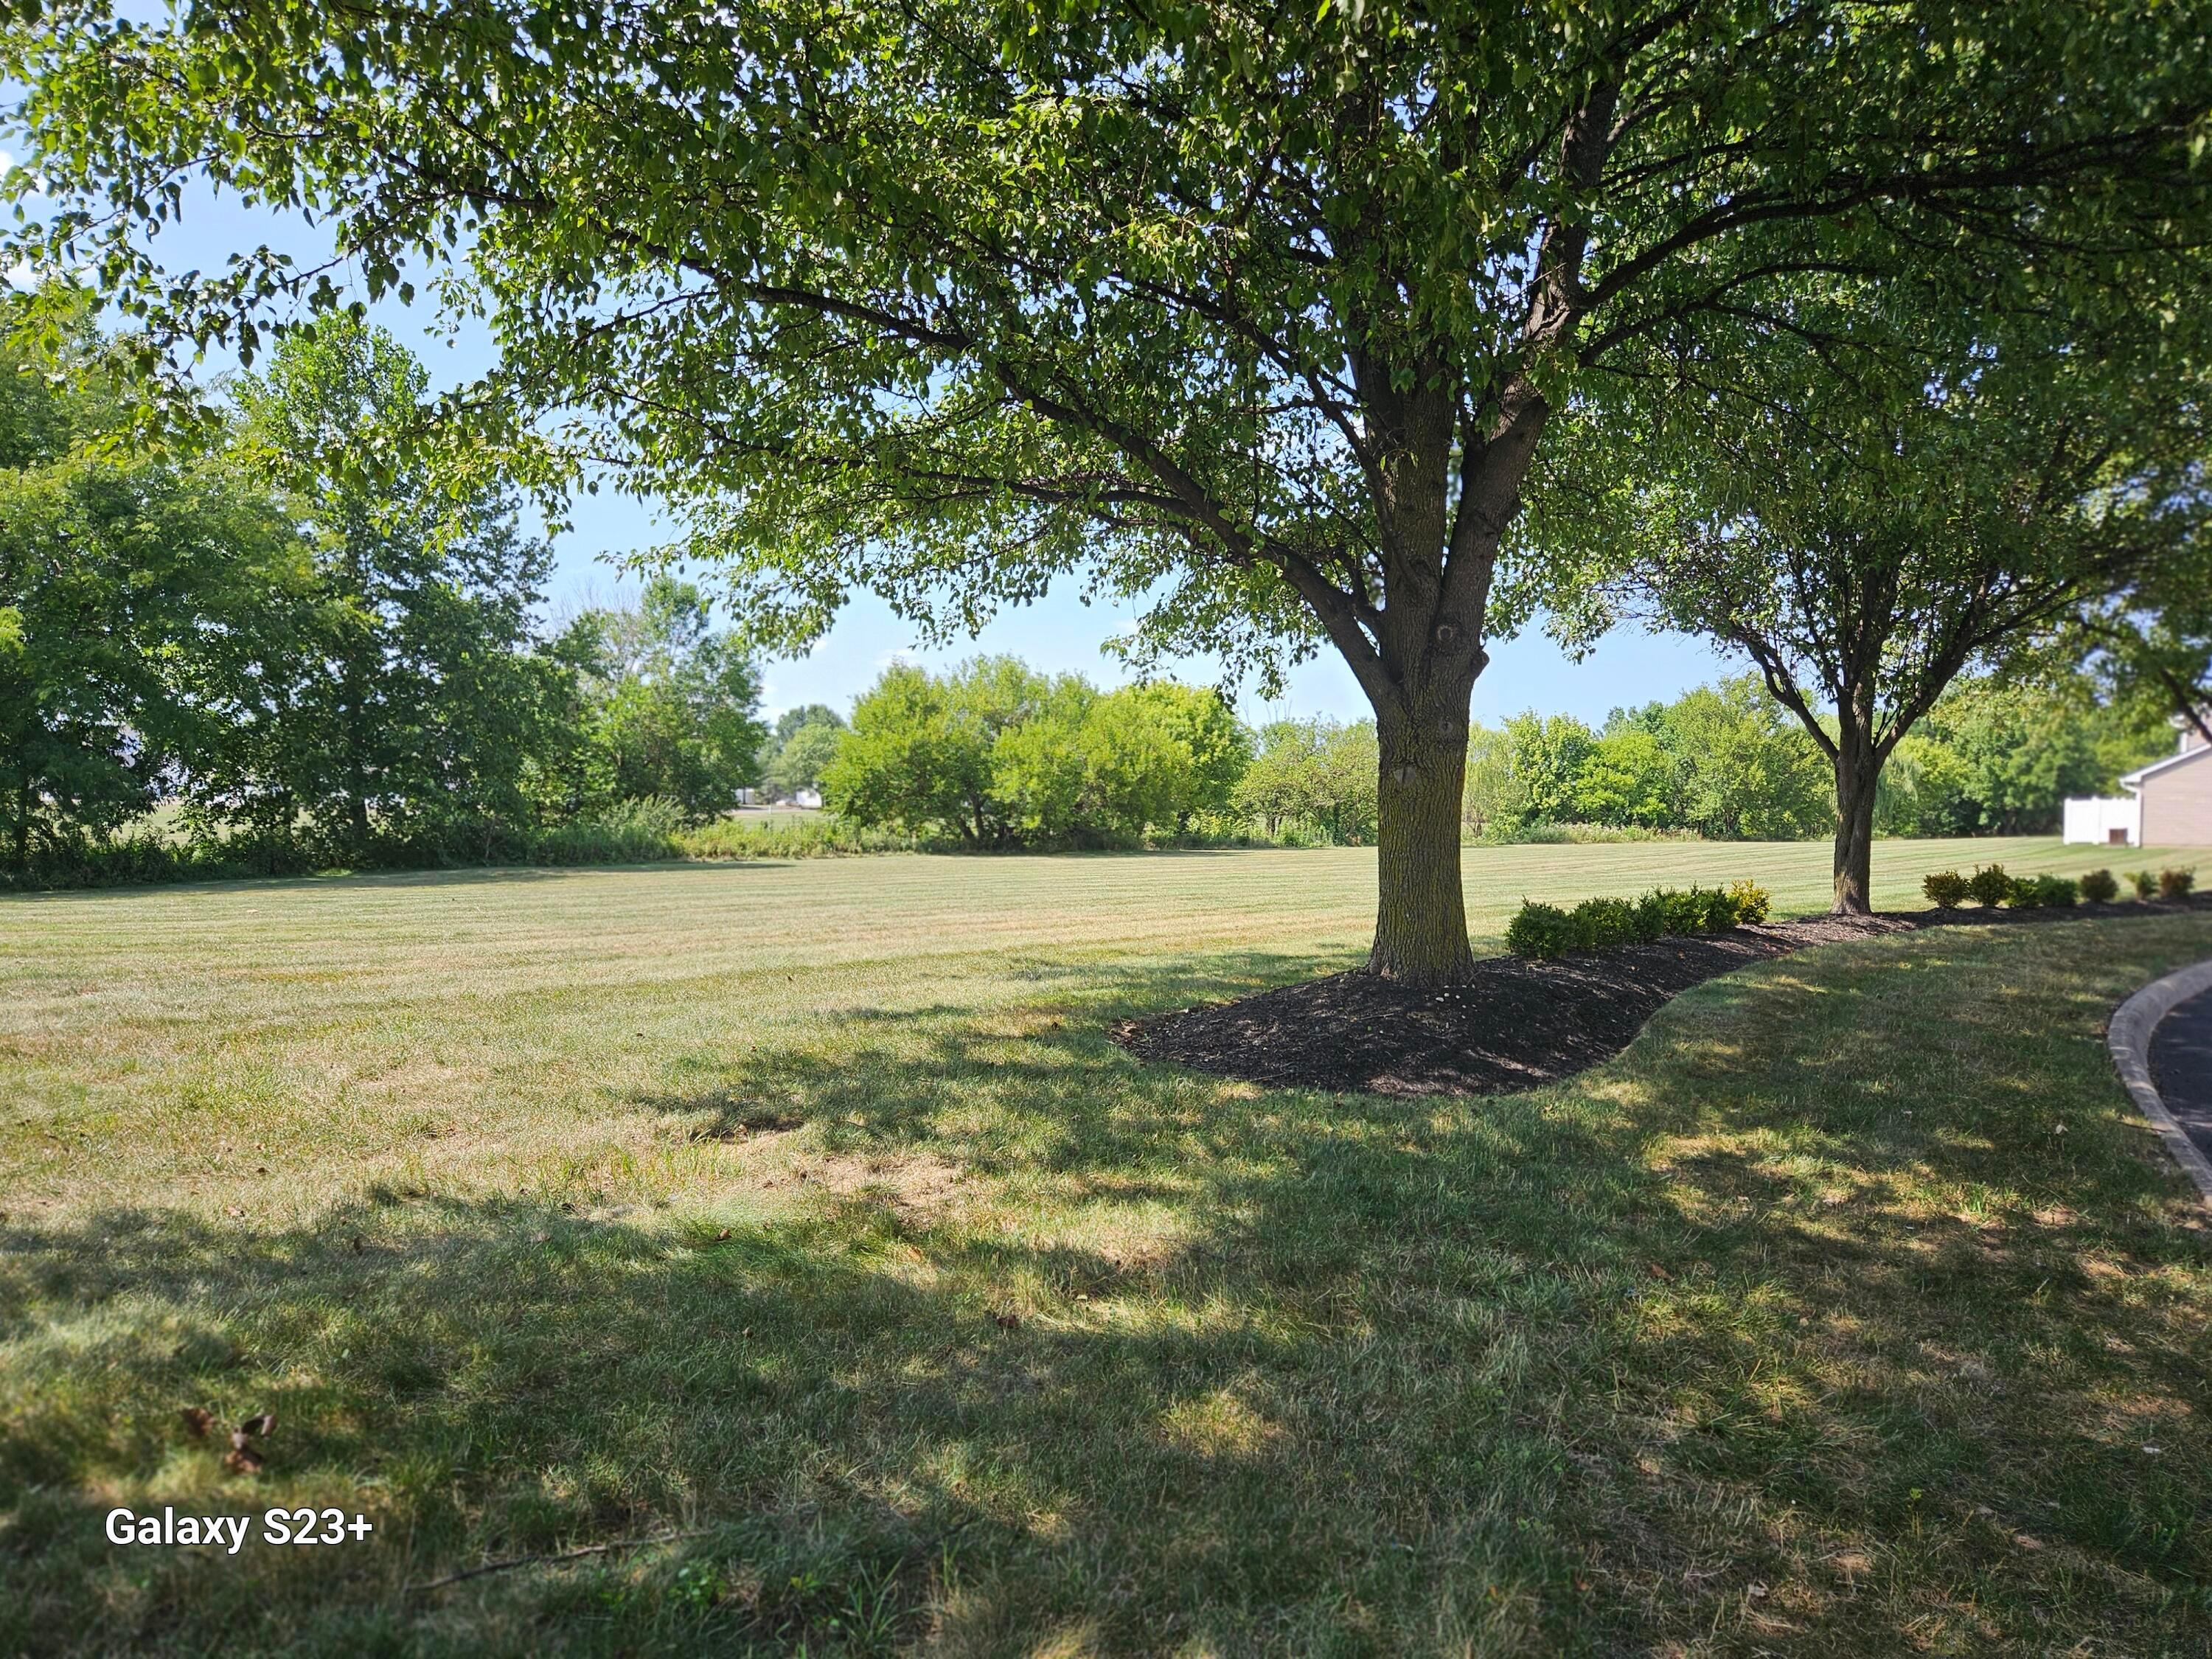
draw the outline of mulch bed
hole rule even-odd
[[[1439,990],[1416,990],[1361,972],[1343,973],[1227,1002],[1121,1024],[1111,1035],[1137,1057],[1267,1085],[1403,1095],[1495,1095],[1528,1090],[1578,1073],[1622,1051],[1658,1009],[1683,990],[1747,964],[1821,944],[1935,926],[2050,921],[2098,916],[2171,914],[2203,904],[2197,902],[2113,903],[2019,911],[1936,910],[1902,915],[1790,920],[1540,962],[1508,956],[1481,960],[1469,981]]]

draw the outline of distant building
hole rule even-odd
[[[2070,799],[2065,803],[2063,838],[2067,842],[2118,845],[2212,845],[2212,749],[2192,723],[2177,719],[2180,732],[2177,752],[2120,779],[2128,797]]]

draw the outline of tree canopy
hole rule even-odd
[[[162,455],[131,441],[129,368],[94,329],[82,295],[63,294],[64,326],[45,349],[20,339],[0,348],[0,816],[6,861],[20,871],[39,847],[112,829],[144,812],[213,728],[212,711],[252,678],[258,637],[246,621],[298,571],[290,530],[256,493],[206,455]],[[28,301],[19,295],[6,307],[19,315]]]
[[[571,620],[550,653],[577,674],[583,710],[574,728],[583,754],[569,763],[588,775],[580,790],[587,798],[617,799],[665,797],[696,822],[736,805],[739,791],[759,782],[767,728],[757,717],[760,692],[759,672],[736,638],[713,625],[711,604],[694,584],[663,574],[649,581],[635,607],[590,609]]]
[[[816,633],[856,585],[945,625],[964,625],[1078,568],[1111,592],[1146,597],[1137,649],[1208,647],[1264,672],[1324,641],[1344,656],[1376,710],[1381,893],[1373,968],[1413,980],[1451,979],[1470,966],[1456,853],[1469,694],[1481,668],[1499,550],[1547,421],[1582,378],[1687,317],[1782,314],[1808,272],[1935,273],[1963,305],[2032,272],[2066,304],[2124,289],[2132,305],[2172,294],[2159,259],[2201,202],[2212,50],[2203,3],[2051,9],[1997,0],[1669,0],[1560,5],[1183,4],[1059,8],[616,0],[555,9],[508,0],[351,0],[343,7],[198,0],[151,26],[67,0],[10,32],[3,68],[24,87],[25,170],[58,206],[17,249],[94,264],[128,302],[250,346],[273,301],[337,297],[328,273],[253,256],[191,283],[161,269],[143,233],[177,211],[195,174],[254,202],[313,212],[374,292],[404,285],[416,264],[456,261],[504,348],[499,391],[589,417],[579,447],[692,509],[696,549],[721,561],[766,622]]]
[[[2212,448],[2212,360],[2197,319],[2148,317],[2094,330],[2052,328],[2047,313],[1950,314],[1912,290],[1844,284],[1802,297],[1787,326],[1750,323],[1760,349],[1723,366],[1709,348],[1711,331],[1687,331],[1644,355],[1644,375],[1621,394],[1640,432],[1633,446],[1607,441],[1606,416],[1578,408],[1547,462],[1523,533],[1559,563],[1568,589],[1606,589],[1667,627],[1699,633],[1744,656],[1833,765],[1837,808],[1835,904],[1846,911],[1867,908],[1874,815],[1881,768],[1954,678],[1972,665],[1998,666],[2077,610],[2136,584],[2208,510],[2200,471]],[[1602,602],[1574,616],[1570,633],[1606,613]]]
[[[818,791],[827,766],[833,761],[847,726],[844,719],[826,705],[814,703],[787,709],[779,716],[770,739],[762,749],[763,780],[773,793],[786,799],[795,798],[801,791]]]
[[[262,629],[270,646],[263,672],[241,684],[222,741],[199,763],[201,800],[208,811],[282,834],[302,814],[358,851],[374,832],[404,834],[459,820],[522,812],[523,758],[536,742],[544,691],[541,667],[523,652],[550,550],[523,529],[514,490],[491,454],[414,441],[428,388],[422,366],[387,333],[339,312],[283,339],[265,372],[238,381],[232,458],[285,512],[307,556],[301,581],[266,607]]]
[[[976,658],[941,678],[910,664],[894,663],[855,704],[850,728],[840,736],[822,781],[824,805],[860,824],[957,836],[971,848],[1130,844],[1148,832],[1182,834],[1199,814],[1228,810],[1249,754],[1249,739],[1218,692],[1165,683],[1129,686],[1102,692],[1079,676],[1043,674],[1010,657]]]

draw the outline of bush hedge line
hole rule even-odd
[[[1969,900],[1985,908],[2002,904],[2016,909],[2072,906],[2081,900],[2104,903],[2118,898],[2120,884],[2109,870],[2092,871],[2076,879],[2050,874],[2016,878],[2008,874],[1999,864],[1977,867],[1970,877],[1951,871],[1931,873],[1923,878],[1923,895],[1938,908],[1959,908]],[[2139,900],[2154,896],[2170,900],[2186,897],[2194,887],[2194,869],[2166,869],[2157,872],[2136,872],[2128,879]]]
[[[146,833],[100,839],[81,837],[45,845],[34,852],[27,869],[0,870],[0,891],[66,890],[117,886],[305,876],[338,871],[428,869],[494,866],[580,866],[665,860],[684,856],[678,825],[657,811],[631,811],[604,822],[578,822],[541,830],[492,823],[374,836],[362,844],[340,845],[308,831],[286,836],[172,840]]]
[[[1590,898],[1569,909],[1528,900],[1507,926],[1507,947],[1517,955],[1535,958],[1554,957],[1569,952],[1601,951],[1669,936],[1714,932],[1765,920],[1771,907],[1770,895],[1754,882],[1739,881],[1724,889],[1652,890],[1638,899]]]

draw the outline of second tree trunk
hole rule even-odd
[[[1466,760],[1465,721],[1426,721],[1391,715],[1378,716],[1378,912],[1369,970],[1382,976],[1413,985],[1442,985],[1462,980],[1472,971],[1461,870],[1461,821]]]
[[[1870,914],[1870,873],[1873,823],[1881,760],[1869,744],[1848,738],[1839,745],[1834,765],[1838,820],[1833,860],[1833,913],[1845,915]]]

